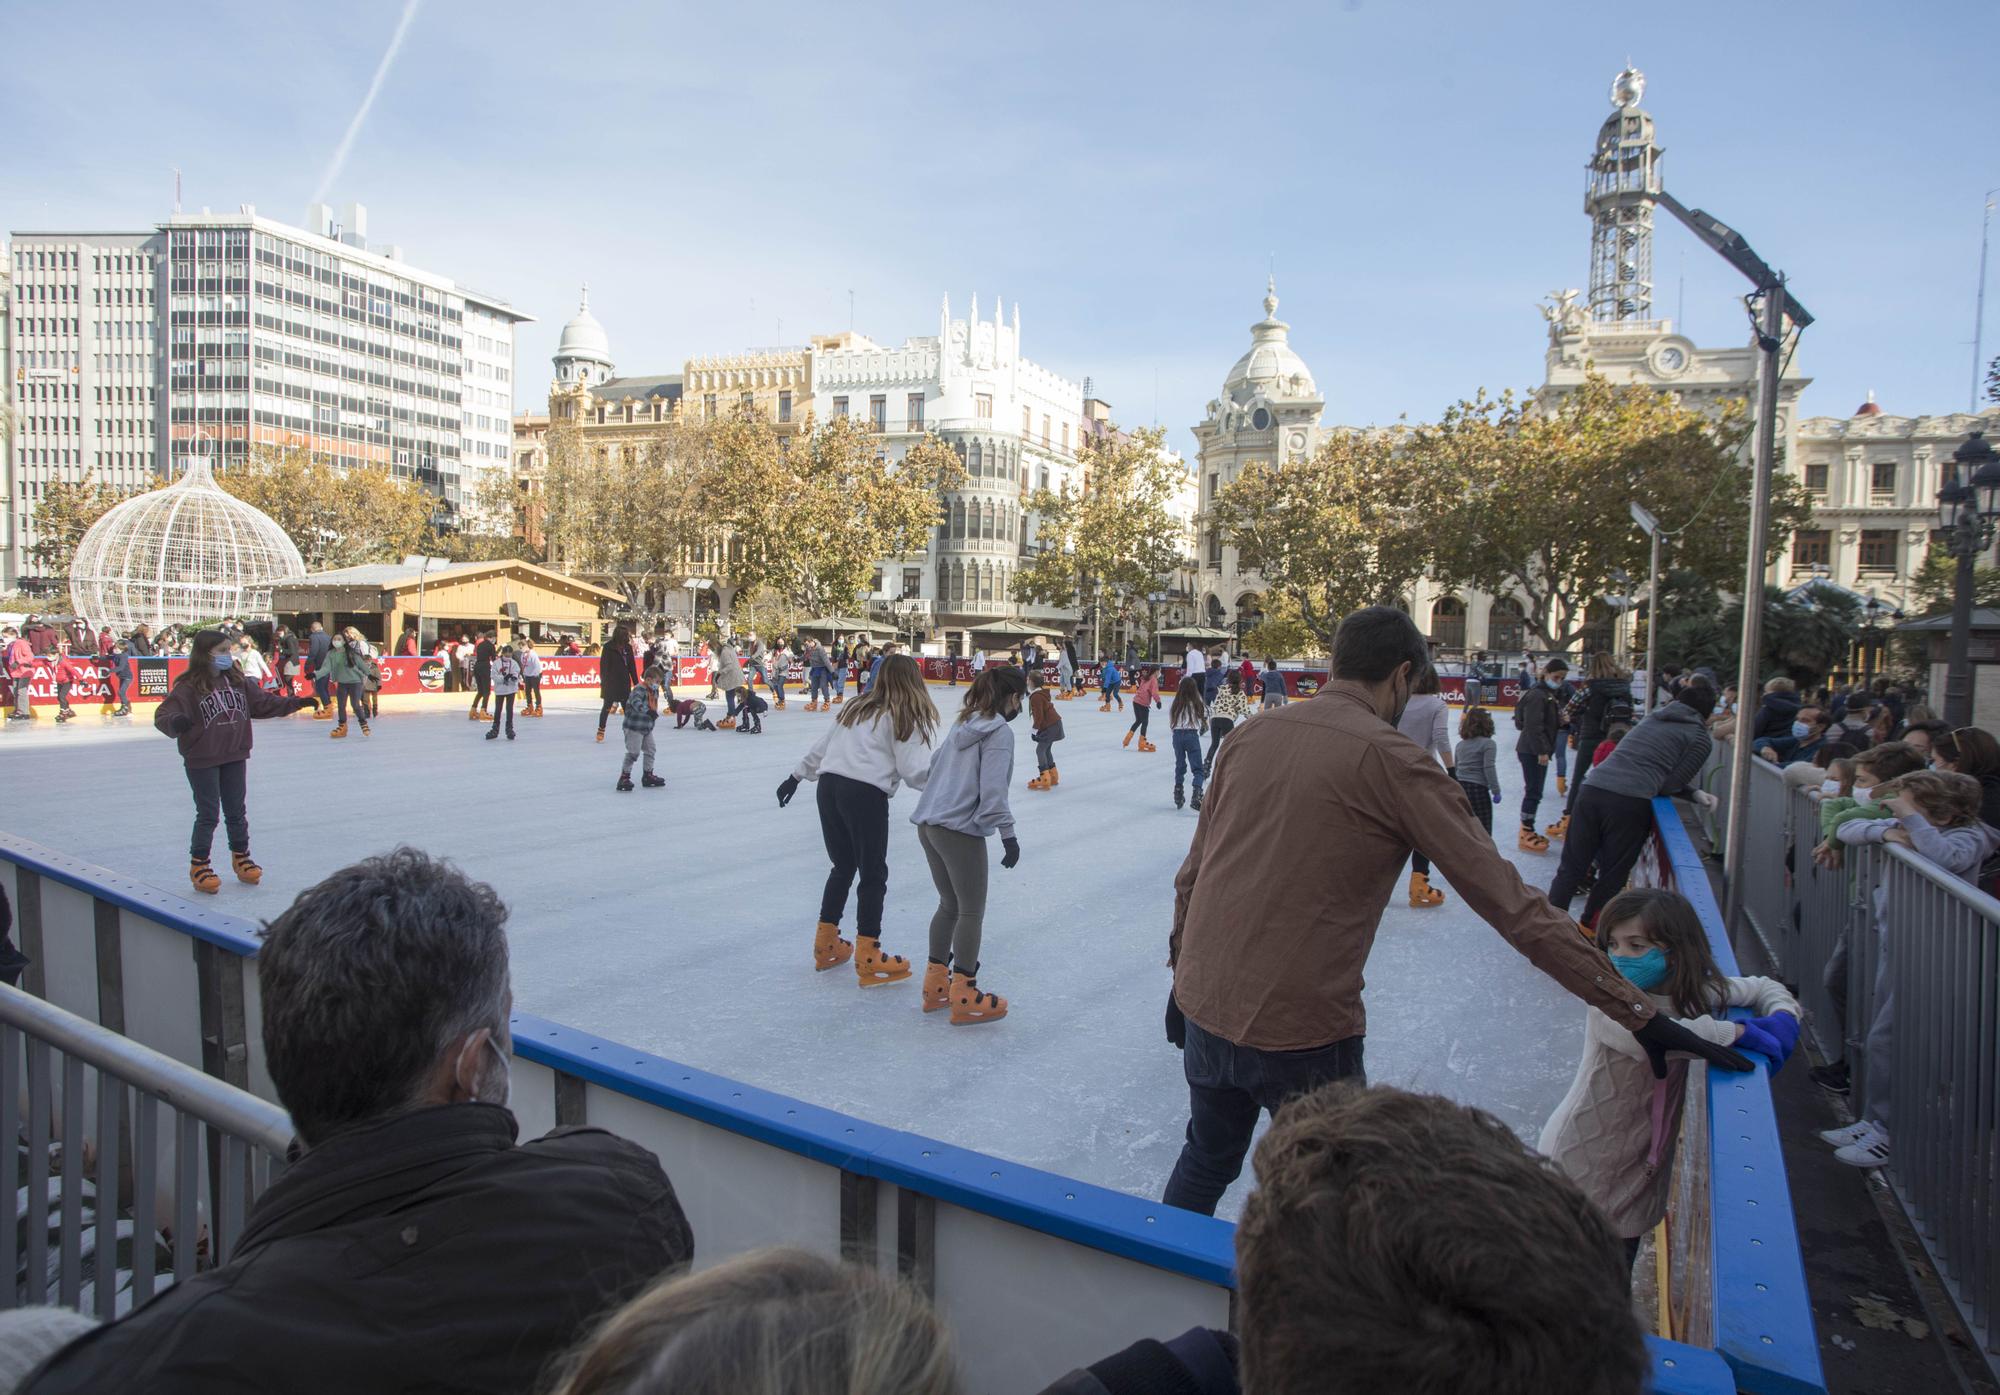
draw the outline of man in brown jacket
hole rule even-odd
[[[1370,607],[1347,617],[1335,637],[1331,681],[1314,699],[1268,713],[1234,733],[1217,765],[1188,857],[1177,876],[1170,959],[1176,970],[1167,1033],[1183,1046],[1192,1107],[1184,1148],[1165,1190],[1165,1202],[1209,1215],[1240,1169],[1260,1112],[1333,1079],[1364,1081],[1362,975],[1383,911],[1412,848],[1435,862],[1473,910],[1561,986],[1639,1036],[1662,1074],[1667,1050],[1691,1052],[1738,1071],[1750,1063],[1732,1050],[1712,1047],[1654,1009],[1539,891],[1527,887],[1472,816],[1463,791],[1439,765],[1394,728],[1418,670],[1429,663],[1427,643],[1408,616],[1390,607]]]

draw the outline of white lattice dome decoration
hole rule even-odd
[[[76,614],[121,633],[142,622],[156,628],[203,619],[269,614],[271,582],[305,573],[299,550],[268,515],[222,490],[214,480],[206,457],[194,457],[179,481],[117,504],[84,533],[70,570],[70,596]]]

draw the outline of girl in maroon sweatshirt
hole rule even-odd
[[[159,731],[176,738],[196,807],[190,850],[190,879],[197,891],[217,893],[221,884],[209,861],[217,818],[225,820],[233,870],[240,881],[253,885],[261,879],[261,869],[250,857],[246,802],[246,764],[252,745],[251,720],[289,715],[305,706],[320,706],[315,697],[281,697],[247,681],[236,667],[233,642],[223,631],[207,630],[195,635],[187,668],[157,709],[154,724]]]

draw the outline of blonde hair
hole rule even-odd
[[[1983,790],[1978,779],[1953,772],[1917,770],[1874,786],[1872,800],[1879,803],[1897,794],[1906,795],[1926,818],[1941,828],[1956,828],[1978,821]]]
[[[1593,679],[1606,678],[1617,678],[1627,676],[1613,654],[1608,651],[1599,651],[1591,657],[1589,668],[1589,677]]]
[[[842,726],[853,727],[865,720],[873,723],[886,712],[892,720],[894,737],[897,742],[908,741],[914,733],[928,745],[937,726],[938,712],[923,683],[921,670],[915,660],[906,655],[885,655],[870,690],[847,706],[837,719]]]
[[[1782,693],[1792,693],[1797,691],[1797,686],[1794,680],[1785,676],[1779,676],[1771,679],[1764,684],[1762,691],[1767,694]]]
[[[736,1257],[699,1273],[662,1278],[610,1316],[566,1362],[553,1395],[958,1395],[960,1387],[949,1333],[928,1301],[908,1285],[800,1249],[769,1249]]]
[[[349,625],[340,631],[341,636],[351,643],[366,643],[356,627]]]

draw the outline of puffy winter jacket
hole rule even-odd
[[[715,683],[720,690],[725,692],[743,685],[744,673],[742,662],[737,650],[731,645],[724,643],[715,650]]]

